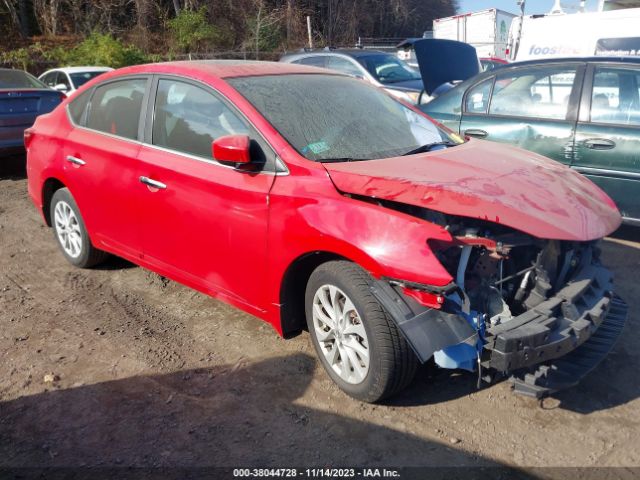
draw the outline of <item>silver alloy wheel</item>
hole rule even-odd
[[[82,237],[78,219],[70,205],[64,201],[57,201],[54,211],[54,222],[57,235],[63,249],[70,257],[75,258],[79,257],[82,251]]]
[[[315,334],[325,358],[331,367],[342,380],[351,384],[359,384],[364,380],[369,370],[370,360],[369,345],[366,332],[360,316],[353,303],[345,293],[335,286],[326,284],[320,287],[314,295],[312,316]]]

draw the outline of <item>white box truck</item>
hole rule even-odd
[[[507,59],[507,47],[509,30],[512,22],[516,15],[497,9],[489,9],[480,11],[462,14],[433,20],[433,36],[437,39],[443,39],[454,40],[469,43],[475,47],[479,58],[492,58]]]
[[[555,57],[608,56],[640,56],[640,8],[631,8],[627,9],[566,14],[562,13],[554,13],[543,15],[525,15],[520,29],[520,16],[513,20],[509,34],[509,61],[519,61]]]

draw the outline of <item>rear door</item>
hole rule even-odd
[[[572,166],[577,170],[584,174],[602,188],[615,201],[626,220],[640,224],[640,134],[640,65],[595,64],[588,67],[576,135],[575,155]]]
[[[140,149],[142,132],[141,111],[147,97],[150,80],[148,76],[132,76],[106,82],[80,95],[70,103],[69,112],[75,127],[70,131],[63,148],[65,180],[80,209],[94,243],[131,259],[139,258],[141,250],[139,234],[138,198],[139,190],[137,156]]]
[[[584,64],[553,64],[526,68],[510,69],[484,80],[468,89],[463,98],[460,132],[469,136],[512,144],[567,164],[571,163],[577,112],[577,108],[584,69]]]
[[[135,190],[141,194],[140,208],[145,212],[140,221],[145,261],[170,277],[211,294],[221,294],[233,302],[255,307],[264,293],[267,248],[268,194],[275,178],[274,167],[275,158],[259,135],[234,107],[217,92],[205,85],[176,77],[158,77],[155,82],[147,117],[152,120],[145,133],[145,143],[140,152],[140,179]],[[212,158],[212,141],[218,137],[232,134],[249,135],[252,140],[252,159],[261,166],[255,171],[240,170]]]

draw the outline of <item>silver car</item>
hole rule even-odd
[[[335,70],[364,80],[384,89],[391,94],[410,103],[417,104],[421,103],[424,87],[420,73],[393,54],[382,51],[363,49],[324,49],[322,50],[303,50],[297,53],[284,55],[279,61],[290,63],[302,64]]]

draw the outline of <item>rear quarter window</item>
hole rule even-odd
[[[69,103],[68,107],[68,111],[71,118],[74,124],[78,125],[83,126],[86,119],[84,116],[91,94],[92,90],[88,90],[77,96],[74,100]]]

